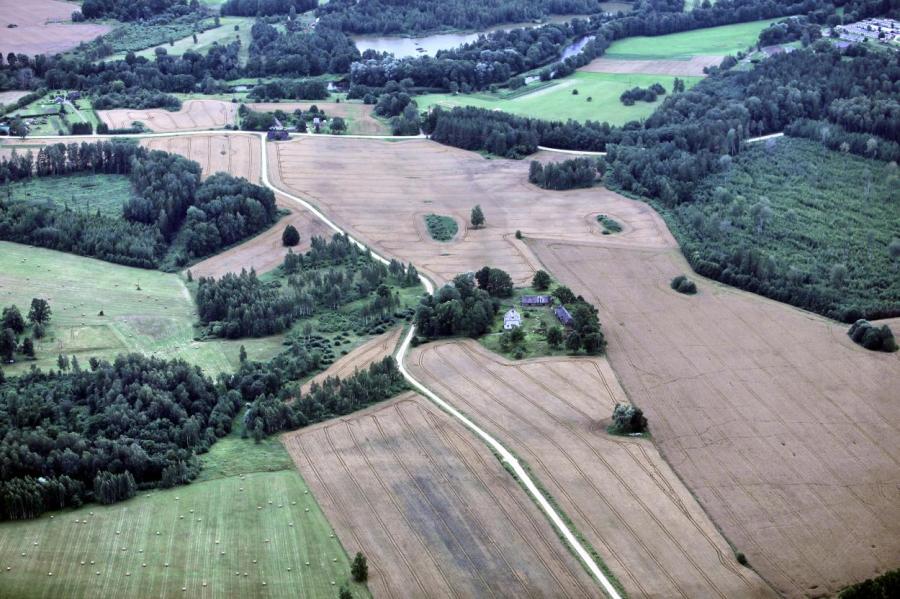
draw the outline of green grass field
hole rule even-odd
[[[714,56],[732,54],[745,49],[756,42],[761,31],[778,19],[765,20],[703,29],[653,37],[642,36],[627,38],[614,42],[604,54],[604,58],[619,59],[689,59],[694,56],[703,55]]]
[[[122,207],[126,200],[134,194],[129,178],[124,175],[82,174],[74,174],[62,177],[42,177],[20,182],[12,183],[4,190],[3,197],[14,202],[28,202],[42,204],[49,202],[61,208],[65,206],[74,211],[93,213],[98,210],[103,214],[116,217],[122,216]]]
[[[421,111],[436,105],[445,107],[474,106],[491,110],[499,110],[522,116],[553,120],[566,120],[570,118],[578,121],[593,120],[618,125],[645,118],[651,114],[664,97],[653,103],[638,102],[631,106],[624,106],[618,98],[623,92],[635,86],[646,87],[659,81],[670,93],[674,77],[659,75],[590,73],[578,72],[570,76],[547,84],[535,83],[531,87],[536,88],[531,92],[514,91],[508,98],[502,93],[482,93],[465,95],[433,94],[415,97]],[[688,88],[700,81],[701,77],[682,77]],[[579,94],[573,95],[573,90],[577,90]]]
[[[203,343],[193,341],[196,309],[187,289],[178,275],[128,267],[55,251],[0,241],[0,306],[16,304],[25,315],[33,297],[43,297],[49,301],[53,313],[46,337],[35,344],[38,359],[4,366],[6,375],[19,373],[35,365],[44,369],[54,368],[58,354],[76,355],[84,365],[91,356],[111,358],[120,353],[133,351],[168,358],[178,357],[200,366],[210,375],[233,370],[238,365],[239,346],[244,343],[250,359],[268,359],[283,349],[281,336],[234,341],[218,340]]]
[[[349,584],[355,599],[370,597],[365,586],[349,582],[350,560],[307,486],[278,439],[268,439],[257,445],[235,432],[216,443],[202,461],[204,468],[198,480],[186,486],[140,494],[131,500],[109,506],[89,505],[78,509],[46,514],[37,520],[0,523],[0,598],[74,597],[113,598],[197,596],[289,598],[304,597],[336,597],[341,584]]]
[[[215,44],[225,45],[239,39],[241,40],[240,60],[244,64],[249,56],[249,48],[251,41],[250,30],[254,19],[247,17],[220,17],[220,27],[209,29],[196,35],[198,39],[195,45],[192,34],[176,40],[172,46],[167,43],[160,44],[135,52],[136,55],[150,59],[155,59],[155,47],[164,47],[168,54],[179,56],[190,50],[204,54]],[[119,60],[124,59],[126,52],[120,52],[111,56],[106,60]],[[235,24],[239,27],[239,31],[234,31]]]

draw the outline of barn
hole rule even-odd
[[[560,323],[561,323],[565,326],[572,326],[574,320],[568,310],[563,306],[558,306],[554,311],[555,314]]]
[[[552,305],[554,297],[548,295],[526,295],[521,297],[521,305],[524,307],[535,307],[548,306]]]

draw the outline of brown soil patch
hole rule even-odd
[[[605,73],[640,74],[648,74],[678,76],[705,76],[703,69],[710,66],[719,66],[724,56],[695,56],[688,60],[637,60],[606,58],[602,57],[595,59],[588,64],[577,70],[586,72]]]
[[[439,283],[450,280],[456,274],[477,269],[487,264],[507,270],[517,283],[526,283],[540,266],[524,243],[515,239],[516,229],[527,236],[546,235],[568,240],[592,240],[602,236],[595,215],[605,212],[623,224],[627,230],[615,237],[615,242],[626,245],[656,245],[671,238],[659,218],[644,203],[627,201],[602,188],[556,192],[545,191],[527,183],[528,161],[488,160],[476,154],[419,139],[390,142],[379,140],[306,137],[268,146],[271,179],[280,187],[307,199],[325,211],[330,218],[381,253],[412,263]],[[422,222],[429,212],[453,217],[464,226],[453,241],[444,243],[430,239]],[[481,204],[488,224],[476,230],[467,226],[473,205]]]
[[[900,355],[869,352],[853,344],[846,334],[847,326],[696,277],[700,294],[688,298],[669,289],[671,277],[691,270],[676,247],[640,249],[549,241],[530,243],[550,272],[597,305],[609,340],[609,358],[630,398],[646,411],[657,446],[730,541],[778,592],[789,597],[830,596],[842,587],[897,567],[900,553],[900,401]]]
[[[0,0],[0,29],[3,33],[0,37],[0,51],[4,57],[10,52],[26,54],[30,56],[38,54],[46,54],[50,55],[72,49],[81,42],[93,39],[110,31],[111,27],[107,25],[91,24],[63,24],[71,19],[71,13],[80,8],[78,4],[54,0]],[[8,28],[8,24],[16,24],[15,28]]]
[[[594,582],[562,544],[549,524],[518,484],[466,429],[422,398],[410,393],[375,408],[285,435],[282,439],[350,555],[362,550],[369,562],[369,587],[375,597],[596,597],[598,590]]]
[[[171,132],[204,130],[222,128],[227,124],[235,124],[238,105],[230,102],[215,100],[186,100],[179,111],[173,112],[162,109],[148,109],[144,110],[130,109],[98,110],[97,115],[111,128],[129,128],[134,121],[139,121],[155,132],[166,133]]]
[[[268,103],[252,103],[247,106],[255,111],[273,112],[279,109],[289,114],[298,109],[307,111],[313,104],[324,111],[327,117],[339,116],[348,120],[348,133],[362,135],[389,135],[392,131],[384,124],[375,118],[373,112],[374,106],[370,105],[343,102],[342,103],[320,102],[290,102]]]
[[[428,344],[414,350],[410,361],[413,374],[445,399],[470,416],[524,460],[625,587],[630,596],[661,597],[765,597],[773,594],[760,578],[737,563],[726,541],[648,440],[610,436],[604,431],[615,403],[627,400],[608,363],[604,358],[547,358],[511,363],[469,340]]]

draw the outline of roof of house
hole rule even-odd
[[[546,295],[526,295],[521,297],[521,302],[523,305],[532,304],[545,304],[552,303],[552,296]]]
[[[506,312],[504,316],[504,320],[511,319],[521,319],[521,315],[513,308]]]
[[[566,308],[563,306],[559,306],[553,311],[559,320],[565,324],[568,324],[573,321],[573,318]]]

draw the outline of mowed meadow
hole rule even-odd
[[[202,460],[204,467],[198,480],[184,487],[142,493],[127,501],[107,506],[93,504],[77,509],[46,514],[35,520],[4,523],[0,537],[0,599],[56,599],[62,597],[90,597],[96,599],[123,597],[250,597],[284,598],[337,596],[339,586],[348,585],[357,599],[370,596],[365,586],[349,582],[350,560],[310,491],[278,439],[266,439],[259,446],[235,433],[219,441]]]

